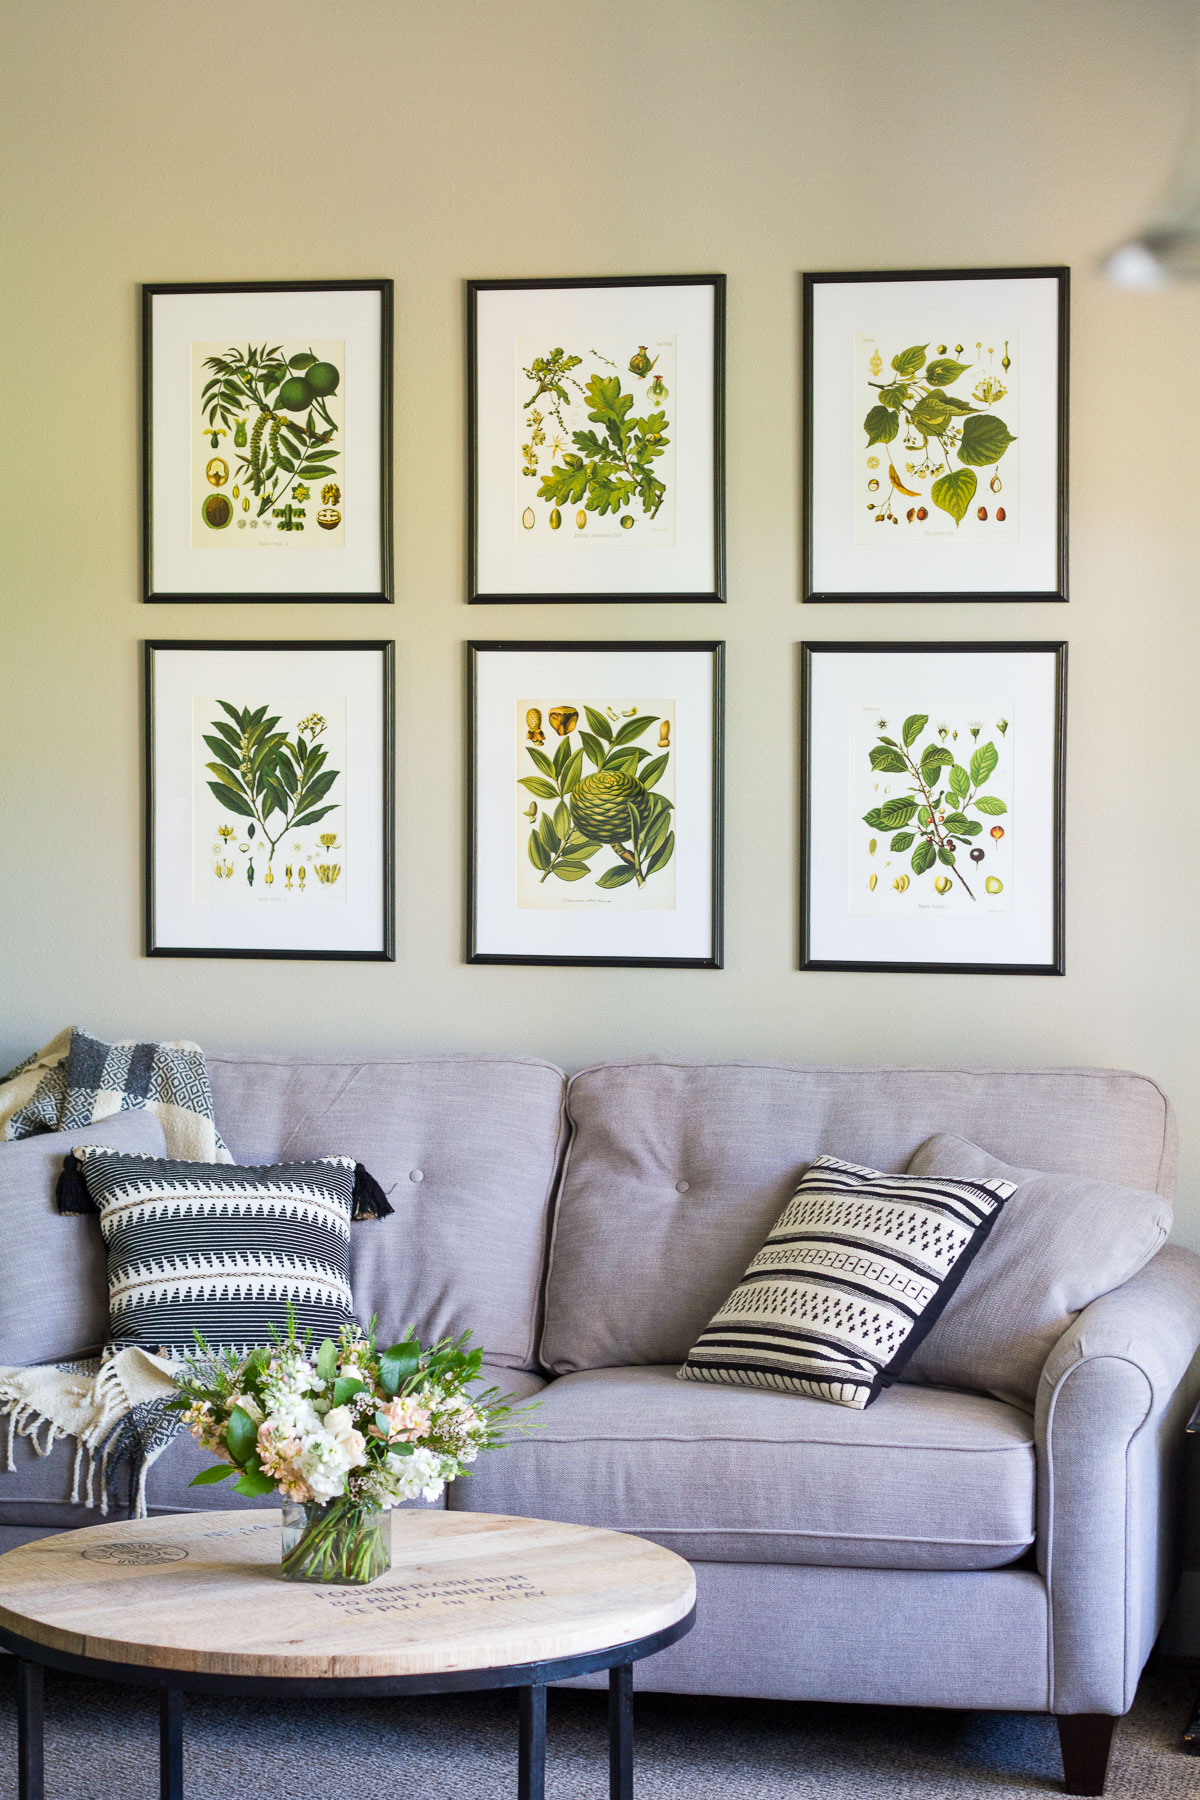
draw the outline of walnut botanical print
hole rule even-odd
[[[346,703],[340,698],[259,701],[217,697],[194,702],[196,756],[206,798],[197,802],[194,836],[194,890],[197,901],[232,897],[293,905],[344,901],[348,887],[345,830]]]
[[[568,698],[538,696],[519,699],[515,718],[516,758],[514,828],[518,837],[518,908],[556,910],[586,906],[636,910],[671,910],[675,908],[674,702],[610,697]]]
[[[343,546],[347,483],[342,462],[346,344],[341,339],[310,342],[198,343],[191,344],[194,415],[192,437],[192,544],[199,549]]]

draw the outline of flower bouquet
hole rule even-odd
[[[470,1333],[423,1350],[411,1330],[402,1342],[378,1353],[374,1329],[348,1325],[313,1349],[298,1333],[289,1307],[287,1330],[245,1355],[212,1352],[198,1333],[199,1354],[187,1359],[171,1404],[201,1446],[221,1460],[194,1477],[191,1486],[204,1486],[237,1475],[234,1491],[250,1497],[279,1491],[283,1505],[283,1575],[302,1582],[367,1583],[391,1566],[385,1523],[390,1509],[407,1500],[438,1500],[447,1481],[463,1474],[481,1451],[502,1447],[505,1429],[517,1416],[497,1389],[467,1392],[480,1375],[482,1351],[466,1349]]]

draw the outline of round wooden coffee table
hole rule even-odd
[[[696,1617],[694,1573],[684,1559],[639,1537],[584,1527],[477,1513],[403,1509],[393,1514],[393,1568],[366,1587],[310,1586],[284,1580],[280,1572],[280,1514],[217,1512],[99,1525],[37,1540],[0,1556],[0,1643],[18,1658],[19,1800],[43,1800],[42,1689],[44,1667],[160,1690],[161,1800],[183,1800],[182,1695],[187,1691],[304,1697],[382,1696],[506,1687],[519,1688],[519,1800],[543,1800],[547,1683],[608,1668],[611,1800],[632,1800],[632,1664],[686,1635]]]

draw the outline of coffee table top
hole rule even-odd
[[[278,1511],[213,1512],[98,1525],[34,1541],[0,1556],[0,1626],[25,1640],[68,1655],[145,1668],[232,1677],[331,1679],[414,1676],[516,1665],[576,1656],[645,1638],[685,1619],[696,1598],[693,1571],[684,1559],[641,1538],[594,1528],[480,1513],[401,1509],[393,1512],[392,1570],[365,1587],[316,1586],[286,1581],[280,1573],[281,1521]]]

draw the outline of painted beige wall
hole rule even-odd
[[[102,1034],[190,1035],[209,1047],[398,1051],[479,1046],[539,1052],[566,1064],[654,1051],[850,1062],[1113,1063],[1155,1075],[1179,1105],[1185,1147],[1178,1234],[1200,1245],[1200,1100],[1196,1079],[1198,562],[1200,289],[1154,298],[1117,293],[1096,274],[1096,256],[1140,217],[1170,166],[1184,119],[1196,11],[1190,0],[911,0],[612,0],[591,14],[538,0],[263,0],[244,10],[147,0],[46,0],[5,9],[4,500],[0,848],[1,1060],[21,1055],[71,1020]],[[1071,606],[800,608],[799,594],[799,271],[1028,263],[1074,265]],[[796,967],[796,643],[803,637],[1070,638],[1068,968],[1065,980],[798,974]],[[713,269],[729,275],[729,606],[467,609],[463,604],[463,278]],[[729,643],[727,965],[724,973],[476,969],[463,965],[463,640],[488,636],[724,636]],[[380,274],[397,280],[396,504],[399,602],[393,609],[137,604],[137,282]],[[395,966],[148,961],[142,957],[138,641],[145,636],[339,635],[398,639],[398,959]]]

